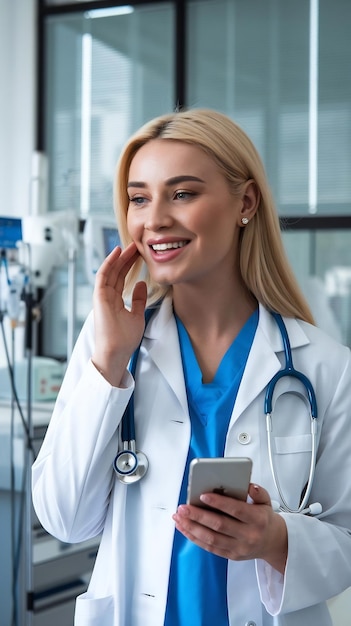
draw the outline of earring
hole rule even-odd
[[[246,217],[243,217],[241,220],[241,221],[243,225],[247,225],[249,221],[250,220]]]

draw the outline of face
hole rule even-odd
[[[148,267],[152,279],[162,285],[211,283],[226,275],[231,279],[236,272],[237,244],[244,201],[232,195],[227,181],[214,161],[198,147],[172,140],[156,139],[150,141],[140,148],[134,157],[130,166],[128,187],[129,203],[127,222],[129,232]]]

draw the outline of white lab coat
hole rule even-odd
[[[174,530],[172,513],[176,511],[190,439],[190,423],[177,332],[170,299],[166,298],[146,329],[136,372],[135,413],[138,447],[146,453],[150,462],[148,474],[139,482],[127,487],[116,479],[112,466],[118,443],[117,428],[134,386],[131,375],[126,372],[123,389],[112,388],[89,361],[93,350],[93,315],[89,316],[78,340],[42,447],[33,467],[33,501],[39,519],[48,532],[66,542],[79,542],[102,533],[101,543],[88,591],[77,599],[75,626],[163,626]],[[295,366],[309,377],[317,393],[319,414],[318,457],[311,501],[322,503],[323,512],[318,518],[283,513],[288,529],[289,554],[284,578],[264,561],[229,562],[227,594],[231,626],[330,626],[331,620],[324,601],[351,585],[351,366],[349,349],[336,343],[316,327],[286,318]],[[260,305],[259,323],[240,387],[228,430],[225,454],[231,456],[250,456],[253,460],[252,481],[265,487],[273,499],[279,499],[270,472],[267,448],[265,417],[263,409],[265,388],[284,360],[281,335],[273,317]],[[274,446],[281,483],[289,503],[296,506],[308,475],[311,444],[308,415],[296,381],[283,378],[274,421]]]

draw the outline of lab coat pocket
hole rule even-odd
[[[277,454],[294,454],[304,452],[311,452],[312,444],[311,438],[311,434],[303,434],[305,435],[282,437],[275,437],[275,450]]]
[[[77,597],[74,624],[76,626],[113,626],[114,622],[114,601],[113,596],[109,596],[100,598],[93,598],[86,592]]]
[[[288,500],[289,505],[294,508],[299,505],[302,493],[307,482],[309,474],[311,461],[312,443],[311,433],[302,435],[294,435],[286,437],[275,437],[273,449],[274,463],[279,482],[285,496]]]

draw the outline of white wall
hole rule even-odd
[[[23,216],[30,212],[30,185],[32,153],[35,147],[35,119],[36,103],[35,99],[36,63],[36,0],[0,0],[0,216]]]

